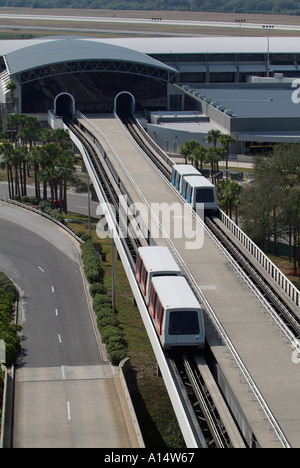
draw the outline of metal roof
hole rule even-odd
[[[202,100],[206,99],[208,103],[217,109],[221,107],[224,113],[226,109],[237,118],[252,118],[256,119],[277,118],[292,118],[299,117],[299,106],[294,103],[292,99],[292,94],[295,89],[289,84],[276,87],[271,84],[263,86],[258,84],[254,85],[242,85],[238,84],[231,86],[227,86],[197,87],[197,92],[202,96]]]
[[[126,47],[148,54],[208,54],[253,53],[258,54],[267,52],[268,42],[268,35],[262,33],[261,37],[237,36],[219,36],[197,37],[141,38],[126,38],[100,39],[103,41],[116,45],[121,44]],[[270,53],[300,53],[300,37],[274,37],[270,32],[269,43]]]
[[[115,61],[139,64],[159,69],[175,72],[177,71],[153,59],[142,52],[126,48],[119,45],[110,44],[100,41],[94,41],[82,38],[68,37],[70,38],[33,41],[27,41],[24,47],[18,47],[14,50],[10,49],[8,43],[2,50],[8,49],[8,53],[4,54],[7,67],[10,75],[16,75],[31,70],[55,64],[70,62],[102,60]],[[1,42],[0,44],[0,54],[1,52]]]

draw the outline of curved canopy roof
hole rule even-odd
[[[63,64],[73,62],[100,61],[131,63],[156,69],[166,72],[176,73],[176,70],[152,58],[141,52],[137,51],[117,45],[101,42],[96,42],[88,39],[69,37],[70,38],[42,40],[13,51],[7,53],[5,56],[6,65],[10,76],[14,76],[44,67],[48,67],[52,65]]]

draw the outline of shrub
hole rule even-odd
[[[104,327],[101,332],[102,339],[105,344],[107,344],[111,341],[115,341],[117,338],[121,343],[122,339],[122,332],[119,327],[110,325]]]
[[[126,350],[124,347],[123,349],[112,351],[109,354],[109,359],[112,364],[112,365],[116,366],[119,365],[122,360],[126,358],[127,354]]]
[[[100,259],[95,256],[95,252],[94,245],[92,240],[88,240],[83,244],[81,245],[82,253],[82,258],[84,266],[85,273],[87,279],[90,284],[96,283],[103,282],[104,272],[100,262]]]
[[[9,365],[13,364],[16,360],[21,350],[21,340],[17,333],[23,329],[18,325],[12,324],[14,301],[13,295],[0,289],[0,339],[4,341],[6,346],[6,364]]]
[[[15,287],[13,283],[4,273],[0,272],[0,290],[1,290],[11,295],[13,299],[13,301],[15,301],[17,296],[17,292]]]
[[[90,287],[90,293],[93,298],[94,298],[96,294],[107,294],[107,290],[105,286],[103,284],[97,283],[93,283]]]
[[[96,312],[96,314],[98,310],[101,310],[101,306],[104,306],[104,304],[107,308],[107,305],[111,305],[112,301],[112,299],[110,296],[102,294],[96,294],[93,301],[94,309]]]
[[[104,328],[110,325],[111,326],[118,327],[119,325],[119,321],[115,315],[111,313],[112,314],[102,315],[99,314],[97,318],[97,324],[100,331]]]
[[[88,233],[87,233],[84,231],[78,231],[77,230],[76,235],[80,238],[85,242],[91,239],[91,238]]]

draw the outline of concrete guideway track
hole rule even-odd
[[[300,380],[299,369],[292,361],[292,353],[270,321],[263,313],[259,305],[231,270],[226,260],[210,239],[205,235],[204,247],[197,251],[185,249],[185,240],[172,238],[174,246],[204,293],[206,298],[214,310],[243,361],[293,448],[300,446],[299,434],[300,410],[298,400],[300,389]],[[111,154],[113,164],[117,171],[120,166],[113,153],[117,153],[128,170],[132,179],[149,204],[165,201],[171,205],[178,200],[173,192],[146,160],[134,144],[130,143],[125,132],[113,118],[91,118],[93,131],[97,126],[110,142],[114,150]],[[275,447],[281,446],[273,437],[257,408],[255,401],[249,401],[249,395],[230,359],[225,347],[216,342],[208,327],[207,338],[225,376],[234,389],[235,394],[261,447]],[[86,122],[82,121],[83,125],[88,125]]]
[[[123,410],[113,370],[109,363],[104,360],[96,337],[85,292],[78,253],[72,240],[52,223],[19,208],[0,203],[0,268],[20,287],[22,299],[20,314],[23,328],[22,341],[23,352],[16,368],[15,379],[15,396],[12,447],[17,448],[96,447],[133,447]]]

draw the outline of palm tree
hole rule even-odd
[[[12,155],[14,150],[12,143],[6,141],[1,145],[0,146],[0,154],[2,155],[3,159],[2,163],[1,164],[2,168],[6,167],[7,171],[8,186],[9,192],[9,198],[12,199],[14,198],[14,188],[13,167],[13,159]]]
[[[226,134],[221,134],[218,139],[218,140],[224,149],[225,153],[226,161],[226,178],[228,178],[228,162],[230,145],[236,142],[236,139],[230,135]]]
[[[241,198],[241,194],[243,189],[242,185],[235,181],[230,181],[225,190],[226,194],[225,195],[227,198],[229,205],[230,218],[232,219],[232,209],[234,206],[235,210],[235,221],[237,225],[238,223],[238,214],[237,210],[240,203]]]
[[[30,148],[31,149],[32,147],[40,137],[41,136],[42,126],[41,124],[36,117],[26,116],[26,118],[25,123],[23,127],[19,132],[19,139],[20,137],[23,142],[29,142]]]
[[[183,156],[185,159],[185,163],[186,165],[189,158],[190,160],[191,154],[191,150],[189,142],[186,142],[181,145],[180,146],[178,149],[179,154]]]
[[[208,152],[207,148],[199,144],[199,146],[194,149],[193,158],[196,168],[198,169],[199,163],[200,161],[200,173],[203,169],[203,163],[207,158],[207,152]]]
[[[29,163],[34,167],[35,183],[35,197],[36,197],[39,202],[41,198],[40,184],[39,175],[39,170],[40,158],[39,149],[36,147],[34,147],[29,154]]]
[[[207,134],[206,139],[205,137],[206,142],[210,144],[213,143],[213,147],[215,148],[219,139],[222,134],[220,130],[216,130],[212,129]]]
[[[214,171],[218,171],[218,165],[220,160],[221,162],[223,155],[223,149],[221,148],[214,147],[212,148],[208,148],[207,153],[207,160],[211,165],[211,167],[212,175]]]
[[[11,100],[12,102],[13,110],[14,112],[14,104],[15,96],[15,92],[17,88],[18,87],[16,82],[12,80],[8,82],[6,86],[6,90],[10,91]]]

